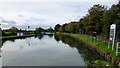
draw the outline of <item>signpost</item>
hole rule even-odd
[[[114,48],[114,44],[115,38],[116,28],[116,24],[112,24],[110,27],[110,32],[109,41],[108,48],[110,48],[110,42],[112,42],[112,51]]]

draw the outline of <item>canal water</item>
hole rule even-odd
[[[67,36],[61,35],[54,35],[50,34],[52,35],[47,35],[35,37],[28,37],[23,39],[19,39],[9,40],[3,41],[1,49],[2,49],[2,66],[88,66],[93,64],[91,62],[95,60],[104,60],[104,58],[97,53],[97,52],[93,50],[89,47],[81,42],[73,38]]]

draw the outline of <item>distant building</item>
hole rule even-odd
[[[18,32],[17,35],[18,36],[23,35],[23,33],[22,32]]]

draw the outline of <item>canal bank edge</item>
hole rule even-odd
[[[0,39],[5,40],[16,39],[21,38],[34,36],[36,34],[30,34],[26,35],[16,36],[10,36],[0,37]]]
[[[104,51],[89,43],[79,37],[76,37],[78,36],[82,36],[77,34],[64,33],[60,33],[60,34],[69,36],[77,39],[87,45],[91,47],[95,50],[101,55],[105,57],[104,58],[108,61],[110,61],[118,65],[119,67],[120,65],[120,58],[112,56],[107,52]],[[76,34],[77,36],[75,36]]]

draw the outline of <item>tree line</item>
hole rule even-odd
[[[3,31],[0,27],[0,36],[8,36],[17,35],[17,33],[29,34],[33,34],[33,33],[37,34],[41,34],[43,32],[54,32],[53,28],[51,27],[50,27],[47,29],[46,29],[39,27],[34,30],[30,30],[29,31],[30,25],[28,29],[24,29],[23,31],[23,29],[19,29],[16,27],[12,27],[8,29],[3,29]]]
[[[116,40],[119,41],[120,41],[120,1],[116,4],[114,4],[108,9],[106,6],[98,4],[94,5],[89,9],[87,14],[80,19],[78,20],[80,21],[74,21],[67,23],[66,23],[62,25],[57,24],[55,27],[55,31],[58,32],[58,31],[61,32],[73,33],[82,34],[89,35],[93,35],[93,31],[94,33],[95,31],[97,36],[101,36],[105,39],[108,39],[109,37],[110,26],[111,24],[115,24],[117,25],[116,28]]]

